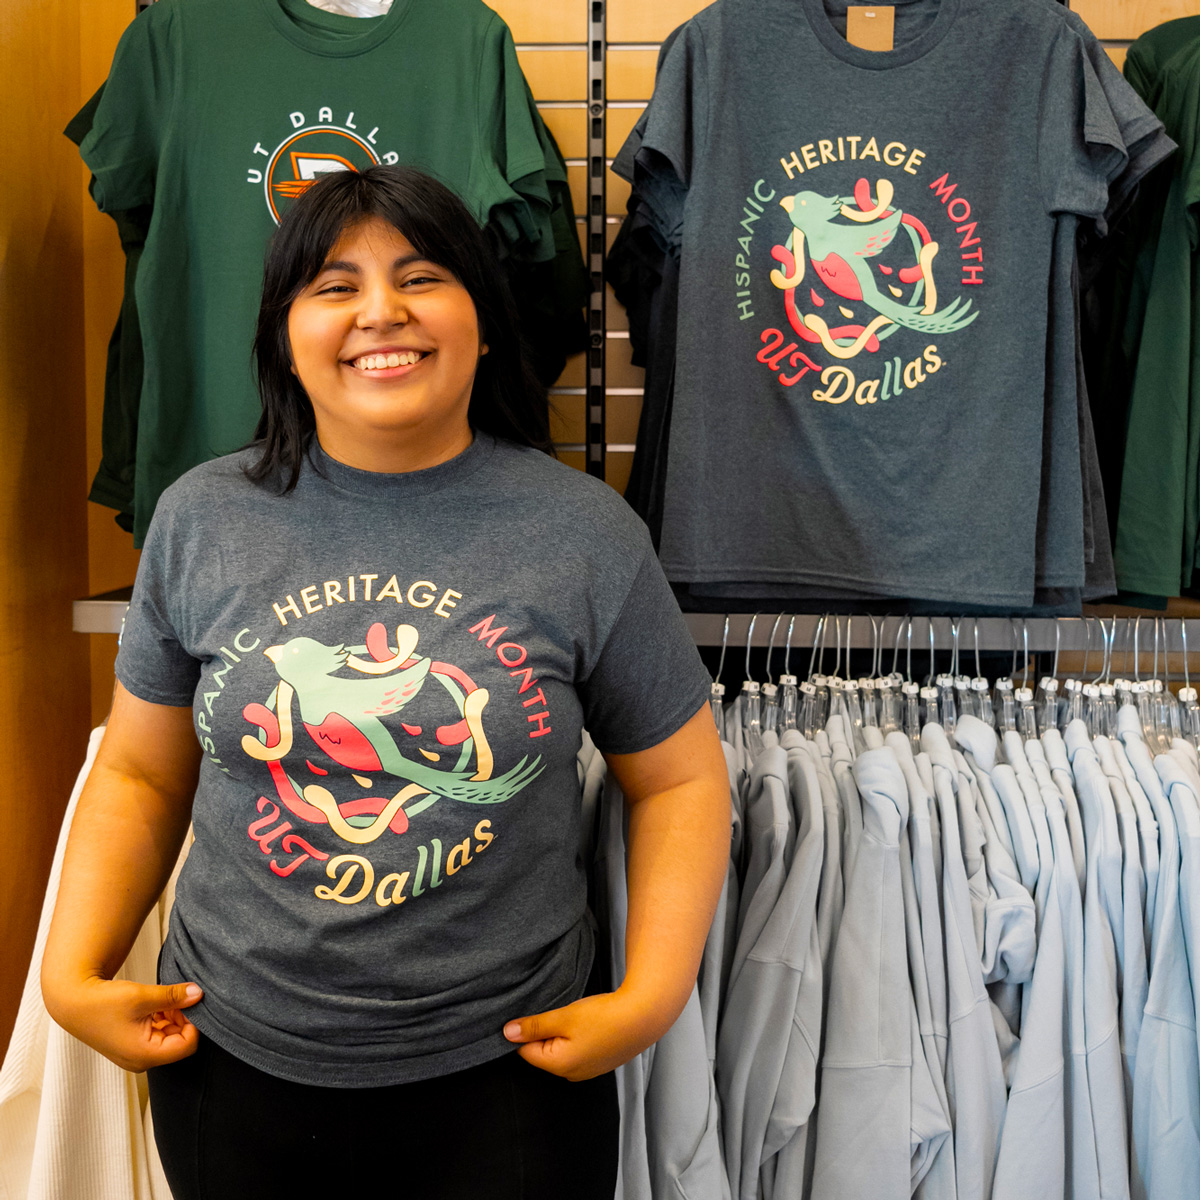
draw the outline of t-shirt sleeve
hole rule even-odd
[[[701,30],[691,21],[675,33],[674,40],[660,60],[653,97],[646,113],[644,126],[640,121],[641,139],[640,151],[649,151],[662,155],[669,163],[685,188],[690,186],[693,165],[705,145],[708,120],[708,90],[707,63]]]
[[[1070,213],[1100,221],[1109,205],[1109,181],[1121,174],[1128,155],[1120,129],[1080,37],[1064,24],[1050,47],[1044,73],[1040,107],[1037,150],[1039,173],[1047,214]]]
[[[161,501],[150,526],[139,564],[130,605],[126,615],[115,667],[116,678],[134,695],[147,702],[175,706],[190,706],[200,677],[202,662],[185,649],[180,636],[182,599],[188,590],[182,567],[187,556],[179,551],[178,540],[173,534],[173,506]]]
[[[147,8],[129,25],[118,45],[109,75],[93,115],[91,128],[80,143],[80,153],[95,178],[93,196],[101,211],[109,212],[152,203],[162,137],[171,120],[175,86],[175,31],[174,6],[166,3]]]
[[[624,755],[653,747],[672,735],[697,712],[709,695],[711,680],[648,539],[643,560],[591,672],[580,686],[585,726],[599,750]]]
[[[492,190],[493,202],[484,219],[499,230],[508,250],[533,261],[548,261],[554,257],[554,241],[550,218],[551,207],[546,150],[542,140],[539,117],[516,54],[516,49],[507,26],[497,15],[486,32],[479,72],[478,118],[481,149],[495,176]]]

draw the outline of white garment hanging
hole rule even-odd
[[[66,844],[78,801],[104,732],[102,728],[92,731],[85,762],[78,776],[63,819],[40,918],[34,949],[9,1047],[0,1071],[0,1200],[172,1200],[154,1143],[144,1075],[130,1074],[74,1038],[51,1020],[41,998],[40,975],[47,935],[58,892]],[[164,894],[145,921],[117,978],[155,984],[157,957],[165,936],[176,880],[188,849],[186,844]]]

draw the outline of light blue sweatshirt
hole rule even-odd
[[[846,903],[834,950],[824,1052],[820,1070],[820,1096],[811,1200],[871,1200],[904,1196],[912,1188],[912,1083],[915,1016],[909,985],[898,840],[908,813],[907,789],[894,755],[887,748],[866,751],[853,762],[853,775],[862,803],[864,828],[852,866],[846,877]]]
[[[1174,814],[1143,738],[1140,723],[1132,706],[1123,706],[1118,715],[1121,736],[1131,764],[1155,814],[1160,849],[1148,990],[1133,1081],[1131,1148],[1131,1193],[1135,1200],[1194,1195],[1200,1175],[1200,1054],[1197,1042],[1195,1009],[1180,909],[1180,847]]]
[[[942,821],[943,853],[943,900],[949,1007],[949,1038],[947,1064],[947,1088],[953,1121],[957,1187],[959,1197],[986,1196],[991,1193],[1006,1100],[1005,1081],[973,925],[970,893],[958,818],[958,774],[943,727],[931,723],[922,728],[921,743],[932,764],[936,798]]]
[[[807,1125],[815,1099],[816,1073],[820,1044],[823,985],[816,913],[824,849],[824,815],[816,769],[805,749],[778,750],[795,793],[790,797],[800,820],[781,888],[760,924],[755,911],[766,885],[758,887],[741,937],[749,942],[731,980],[717,1046],[717,1078],[722,1107],[724,1152],[734,1196],[741,1200],[758,1200],[762,1167],[792,1141],[802,1169]],[[752,929],[757,932],[752,943],[747,940]]]

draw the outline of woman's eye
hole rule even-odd
[[[318,290],[318,294],[322,295],[340,293],[348,293],[354,290],[350,285],[338,283],[326,285]]]
[[[429,284],[441,282],[439,278],[431,275],[418,275],[404,280],[404,286]]]

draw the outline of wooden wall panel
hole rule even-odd
[[[1084,19],[1098,38],[1131,41],[1162,22],[1184,16],[1200,14],[1200,7],[1195,0],[1071,0],[1070,7]]]
[[[653,92],[658,50],[654,49],[619,49],[609,50],[607,56],[607,88],[609,100],[648,102]]]
[[[553,135],[564,158],[586,158],[587,148],[587,112],[583,107],[573,108],[541,107],[540,114]]]
[[[516,43],[536,42],[565,43],[586,41],[588,30],[587,0],[513,0],[490,0],[489,6],[507,22]]]
[[[0,568],[5,584],[0,601],[0,721],[7,732],[4,800],[0,805],[0,841],[6,858],[0,877],[0,1056],[7,1046],[24,981],[61,817],[86,749],[89,721],[87,640],[71,631],[71,602],[86,589],[84,351],[77,333],[83,323],[80,192],[77,159],[60,132],[77,108],[80,80],[80,0],[5,0],[0,27],[0,110],[9,115],[4,142],[6,169],[0,177],[0,437],[6,462],[0,481]]]
[[[565,50],[520,49],[516,55],[536,100],[543,101],[583,101],[586,97],[587,63],[585,49]]]
[[[661,42],[673,29],[706,6],[709,0],[658,0],[653,4],[648,4],[643,0],[609,0],[607,34],[609,42]]]

